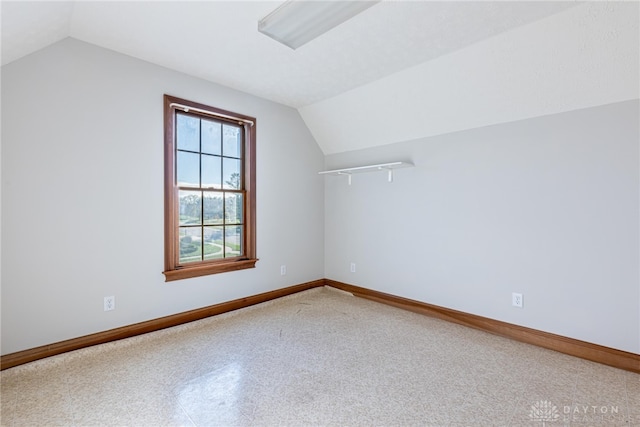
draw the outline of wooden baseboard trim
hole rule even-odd
[[[349,292],[356,296],[408,310],[414,312],[445,320],[530,344],[549,349],[573,356],[600,363],[640,374],[640,355],[562,336],[483,317],[384,293],[332,280],[326,278],[325,285]]]
[[[18,352],[0,356],[0,370],[6,369],[48,357],[79,349],[135,336],[175,326],[246,307],[321,286],[330,286],[351,293],[356,296],[459,324],[581,358],[633,372],[640,373],[640,355],[508,323],[442,307],[328,279],[317,280],[227,302],[114,329]]]
[[[0,370],[6,369],[48,357],[79,349],[139,335],[175,326],[246,307],[317,287],[325,285],[325,278],[304,283],[251,296],[164,317],[89,335],[0,356]]]

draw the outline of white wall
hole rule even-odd
[[[2,68],[2,355],[13,352],[322,278],[323,272],[323,180],[315,173],[322,168],[323,156],[296,110],[68,38],[67,39]],[[165,283],[163,271],[163,93],[257,117],[257,245],[259,261],[254,269]],[[103,312],[103,296],[116,297],[116,311]],[[287,276],[280,276],[280,264],[287,264]]]
[[[2,355],[13,352],[263,292],[324,277],[633,352],[640,353],[639,202],[639,106],[637,100],[324,157],[327,168],[396,160],[412,160],[417,167],[397,171],[394,184],[387,184],[385,174],[357,174],[350,188],[343,177],[320,177],[315,173],[323,168],[323,156],[295,110],[78,41],[68,39],[2,68]],[[166,93],[258,117],[258,261],[256,269],[167,283],[163,277],[162,95]],[[511,291],[524,293],[525,309],[510,307]],[[106,295],[116,295],[116,311],[103,312],[102,300]],[[279,276],[279,265],[287,264],[287,276]],[[357,263],[357,273],[348,272],[351,261]]]
[[[627,351],[640,353],[639,202],[639,102],[635,100],[357,151],[326,156],[326,169],[402,160],[415,162],[415,168],[397,170],[394,184],[387,183],[385,173],[356,174],[350,187],[344,177],[327,177],[325,189],[325,273],[328,278]],[[524,294],[524,309],[511,307],[511,292]],[[349,273],[349,262],[356,262],[356,273]]]

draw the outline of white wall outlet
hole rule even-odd
[[[350,265],[350,271],[351,273],[355,273],[356,271],[356,265],[353,261]]]
[[[104,297],[104,311],[110,311],[115,309],[115,297],[113,296],[106,296],[108,297]]]
[[[523,308],[523,295],[520,293],[512,293],[512,304],[514,307]]]
[[[281,265],[280,270],[280,274],[282,275],[286,275],[286,265]]]

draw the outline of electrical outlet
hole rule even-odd
[[[350,265],[350,271],[351,273],[355,273],[356,271],[356,264],[352,262]]]
[[[104,311],[110,311],[115,309],[115,297],[113,296],[106,296],[108,297],[104,297]]]
[[[523,308],[523,295],[520,293],[512,293],[512,304],[514,307]]]
[[[282,275],[286,275],[286,265],[281,265],[280,270],[280,274]]]

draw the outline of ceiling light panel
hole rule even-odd
[[[258,31],[291,48],[296,49],[374,5],[380,1],[319,1],[289,0],[258,22]]]

